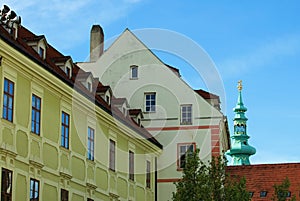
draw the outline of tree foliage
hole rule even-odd
[[[183,170],[183,175],[182,179],[178,182],[174,183],[176,187],[177,191],[173,193],[172,201],[177,201],[221,201],[219,200],[226,201],[238,200],[241,201],[250,201],[250,196],[246,189],[246,182],[244,178],[241,179],[232,177],[225,173],[227,161],[224,155],[219,157],[213,157],[211,161],[207,164],[203,163],[199,158],[199,149],[194,152],[187,153],[186,162],[185,166]]]
[[[285,178],[282,182],[281,184],[277,184],[273,185],[274,190],[274,194],[272,198],[273,201],[284,201],[288,200],[292,201],[296,201],[295,195],[291,198],[288,197],[289,192],[290,182],[288,178]]]

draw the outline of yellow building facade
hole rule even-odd
[[[150,134],[131,118],[109,104],[113,96],[108,86],[102,86],[92,75],[82,71],[72,62],[71,58],[63,55],[48,44],[44,36],[37,36],[19,25],[13,32],[0,25],[0,77],[1,103],[0,136],[1,196],[2,200],[44,200],[48,201],[61,200],[83,201],[102,200],[156,200],[156,159],[162,150],[162,145],[155,140]]]

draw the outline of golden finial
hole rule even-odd
[[[238,82],[238,86],[237,87],[239,91],[241,91],[243,87],[242,84],[242,80],[239,80]]]

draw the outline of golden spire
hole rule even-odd
[[[239,80],[238,82],[238,86],[237,87],[239,91],[241,91],[243,87],[242,84],[242,80]]]

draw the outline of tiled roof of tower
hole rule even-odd
[[[132,129],[158,147],[162,149],[162,145],[146,130],[136,125],[136,123],[129,118],[124,116],[121,112],[107,104],[101,97],[96,94],[92,93],[81,83],[76,81],[77,76],[88,76],[91,74],[89,72],[85,72],[81,69],[73,62],[73,66],[71,78],[69,78],[65,72],[59,67],[55,65],[55,61],[66,61],[72,57],[66,56],[61,53],[49,44],[47,44],[46,55],[45,59],[39,56],[38,52],[33,49],[33,48],[26,43],[29,41],[38,41],[44,38],[46,40],[45,35],[37,36],[26,28],[21,25],[18,29],[18,35],[16,39],[10,34],[0,25],[0,38],[11,46],[18,51],[30,59],[55,76],[65,83],[70,87],[77,91],[108,113]],[[97,86],[97,90],[101,91],[109,89],[109,86],[103,86],[97,79],[93,79],[93,86]]]
[[[290,188],[291,196],[295,195],[297,200],[300,198],[300,163],[283,163],[281,164],[262,164],[256,165],[234,166],[228,166],[226,170],[229,174],[234,176],[245,177],[246,181],[246,186],[248,191],[253,193],[252,201],[271,200],[274,193],[274,189],[273,184],[281,184],[285,178],[288,178],[290,182]],[[260,197],[260,192],[267,191],[266,197]]]

